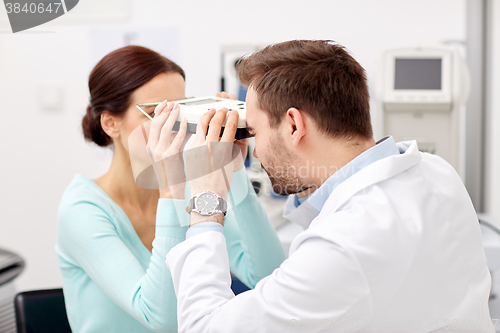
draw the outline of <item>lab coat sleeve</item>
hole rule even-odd
[[[271,275],[261,280],[254,289],[235,296],[230,289],[230,277],[224,236],[220,233],[206,232],[185,241],[176,246],[167,254],[167,263],[171,272],[178,301],[178,314],[179,332],[209,332],[213,333],[246,332],[318,332],[324,329],[334,332],[352,332],[368,324],[372,314],[369,288],[363,272],[357,260],[352,253],[341,246],[318,237],[312,237],[304,240],[294,253]]]
[[[258,198],[247,176],[245,168],[234,173],[230,191],[235,204],[228,212],[224,223],[224,227],[231,271],[239,279],[250,288],[254,288],[258,281],[272,273],[282,263],[285,258],[284,252],[276,232]]]
[[[204,232],[210,231],[214,231],[222,233],[224,233],[224,231],[223,227],[220,223],[216,222],[202,222],[204,223],[199,223],[194,225],[190,227],[186,233],[186,239],[188,239]]]
[[[104,210],[90,202],[81,201],[70,206],[66,206],[59,211],[58,218],[58,246],[77,263],[112,301],[151,330],[159,332],[177,332],[176,311],[176,300],[170,273],[165,264],[165,257],[171,248],[185,239],[186,228],[180,227],[172,200],[160,199],[158,205],[155,238],[153,242],[151,261],[147,270],[142,267],[140,263],[120,238],[110,218]]]

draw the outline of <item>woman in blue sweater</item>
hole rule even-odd
[[[113,145],[113,158],[109,171],[101,177],[91,180],[79,174],[75,176],[63,195],[58,212],[56,249],[63,278],[63,287],[69,323],[74,332],[177,332],[176,300],[170,273],[165,262],[166,255],[172,247],[185,239],[186,228],[180,225],[175,207],[176,199],[172,199],[167,189],[160,191],[141,188],[135,182],[129,155],[128,138],[131,132],[149,119],[135,108],[136,104],[185,98],[184,72],[178,65],[149,49],[137,46],[128,46],[108,54],[96,66],[89,76],[90,103],[82,123],[85,139],[103,147]],[[227,213],[224,228],[232,273],[252,289],[260,279],[268,275],[281,264],[285,257],[277,236],[256,196],[243,168],[234,173],[230,191],[236,195],[248,192],[245,198]],[[241,151],[246,152],[246,144],[240,141]],[[162,104],[165,110],[173,106]]]

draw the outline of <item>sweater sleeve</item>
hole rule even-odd
[[[258,281],[272,273],[274,269],[278,268],[285,258],[284,252],[276,233],[249,180],[244,168],[234,174],[228,198],[232,207],[228,211],[225,220],[224,228],[231,272],[250,288],[254,288]]]
[[[176,299],[170,273],[165,263],[165,257],[170,249],[185,239],[186,228],[180,226],[176,216],[173,200],[160,199],[158,203],[155,237],[149,266],[146,271],[118,235],[113,220],[107,210],[95,203],[81,200],[60,208],[58,216],[58,246],[80,266],[100,289],[116,304],[151,330],[158,332],[177,332]]]

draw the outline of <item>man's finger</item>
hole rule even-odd
[[[226,142],[233,143],[235,138],[239,116],[239,113],[236,111],[230,111],[228,114],[228,118],[226,122],[221,142]]]
[[[213,116],[215,115],[216,111],[215,109],[211,109],[203,115],[200,120],[197,126],[195,142],[193,144],[194,146],[198,146],[202,144],[206,140],[206,136],[209,125],[210,122]]]
[[[211,119],[208,131],[207,138],[206,142],[218,142],[219,140],[222,124],[225,118],[228,111],[226,108],[221,108],[223,109],[218,110],[214,117]]]

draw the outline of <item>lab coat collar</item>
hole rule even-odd
[[[306,229],[308,228],[312,220],[317,217],[319,213],[307,200],[305,201],[296,208],[294,201],[294,196],[292,195],[287,198],[284,206],[283,217],[291,222],[299,225]]]
[[[398,155],[404,152],[408,147],[403,145],[401,149],[398,147],[391,136],[387,136],[377,142],[376,146],[369,149],[358,156],[337,172],[330,177],[324,184],[299,205],[297,206],[295,201],[296,195],[289,196],[285,204],[282,216],[286,219],[307,229],[315,217],[316,218],[333,191],[338,185],[344,182],[355,174],[360,170],[381,159],[394,155]]]
[[[423,157],[418,149],[417,143],[414,139],[413,141],[408,141],[400,142],[396,144],[400,154],[387,157],[371,164],[361,170],[337,186],[331,193],[318,217],[325,214],[329,214],[337,210],[353,196],[360,191],[375,184],[393,177],[417,165]],[[317,219],[310,224],[313,225]]]
[[[376,145],[365,151],[360,154],[332,175],[315,191],[307,198],[307,202],[319,213],[322,209],[328,198],[334,189],[340,184],[344,182],[362,169],[379,160],[394,155],[398,155],[402,152],[398,148],[392,136],[387,136],[377,142]]]

